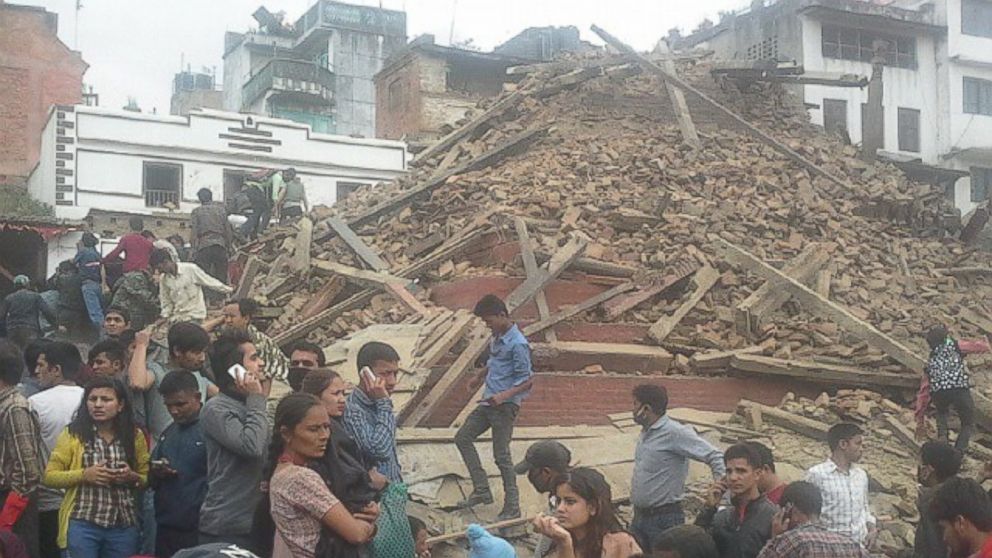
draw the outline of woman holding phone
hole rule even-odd
[[[594,469],[579,467],[558,478],[560,482],[554,491],[559,502],[554,517],[541,514],[534,521],[534,530],[554,540],[555,545],[554,558],[627,558],[642,551],[633,537],[622,528],[613,507],[611,489],[602,474]]]
[[[142,432],[135,426],[129,398],[123,383],[115,378],[96,377],[85,387],[81,405],[74,419],[58,438],[45,471],[44,485],[67,490],[59,512],[58,545],[74,558],[127,558],[137,553],[139,548],[138,511],[135,507],[135,492],[146,484],[148,469],[148,445]]]

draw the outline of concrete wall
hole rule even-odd
[[[57,16],[40,8],[0,3],[0,180],[5,176],[27,178],[38,161],[41,133],[46,124],[49,108],[54,104],[70,104],[82,102],[82,77],[87,67],[78,52],[72,51],[57,38]]]
[[[223,91],[213,90],[204,90],[181,91],[173,94],[171,99],[170,110],[170,115],[187,116],[192,109],[203,108],[223,110],[224,106],[224,95]]]
[[[295,167],[306,185],[309,199],[314,204],[330,205],[335,201],[338,181],[371,184],[392,179],[404,172],[406,155],[404,143],[379,140],[360,140],[312,133],[308,127],[287,121],[210,111],[195,112],[190,117],[156,116],[76,106],[71,165],[75,190],[60,197],[49,180],[61,152],[52,152],[28,184],[32,197],[55,205],[59,217],[82,218],[90,208],[148,214],[164,209],[146,207],[142,186],[145,162],[181,165],[181,212],[188,212],[196,205],[195,194],[201,188],[211,188],[216,199],[223,199],[223,176],[225,170],[252,171],[262,168]],[[243,129],[258,130],[254,135],[238,131]],[[253,137],[262,139],[265,143],[249,143]],[[246,126],[247,118],[252,118],[252,125]],[[262,147],[270,150],[264,153],[257,151]],[[244,144],[256,149],[243,149]]]
[[[373,78],[383,67],[386,59],[405,45],[405,37],[386,37],[369,33],[347,30],[334,30],[330,40],[330,55],[335,73],[336,85],[335,91],[336,133],[343,135],[367,137],[376,137],[375,119],[376,98]]]

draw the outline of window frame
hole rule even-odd
[[[969,36],[987,38],[992,38],[992,2],[981,0],[961,0],[961,34]]]
[[[962,110],[964,114],[970,114],[988,116],[992,116],[992,80],[988,80],[969,76],[963,76],[962,81]],[[968,96],[969,88],[975,88],[975,98],[973,103],[969,103]]]
[[[175,193],[175,203],[177,207],[183,202],[183,165],[179,163],[171,163],[155,161],[142,161],[142,198],[144,199],[145,207],[164,207],[163,202],[159,204],[154,204],[149,202],[149,192]],[[175,171],[177,178],[177,182],[174,191],[155,188],[150,189],[148,185],[149,179],[149,171],[153,168],[168,168]]]
[[[870,63],[874,54],[873,45],[874,40],[883,40],[889,44],[889,49],[885,64],[887,66],[914,70],[918,69],[918,58],[917,37],[910,35],[895,35],[830,24],[824,24],[821,28],[821,55],[825,58],[865,62]]]

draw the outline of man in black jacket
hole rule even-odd
[[[772,520],[779,509],[759,493],[758,482],[761,476],[762,458],[753,447],[745,444],[737,444],[727,449],[724,456],[727,472],[726,478],[713,484],[707,494],[706,506],[696,518],[695,524],[707,529],[715,541],[721,558],[755,558],[771,537]],[[729,492],[732,506],[718,509],[724,494]]]

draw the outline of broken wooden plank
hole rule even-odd
[[[856,317],[847,310],[835,303],[822,297],[817,293],[744,250],[722,239],[717,239],[716,248],[728,262],[741,267],[766,279],[776,281],[811,312],[830,320],[845,328],[848,332],[875,348],[880,350],[911,370],[921,374],[926,362],[906,346],[880,331],[870,324]]]
[[[819,421],[811,419],[777,408],[768,406],[742,399],[738,405],[739,409],[744,410],[751,408],[759,410],[764,421],[820,441],[825,441],[829,426]]]
[[[292,258],[289,263],[289,270],[306,278],[310,271],[311,254],[310,253],[313,236],[313,222],[305,216],[298,221],[299,231],[297,235]]]
[[[737,354],[731,358],[730,367],[734,370],[750,374],[789,377],[831,387],[867,387],[875,389],[897,388],[911,390],[918,389],[920,379],[914,375],[889,373],[848,366],[844,366],[811,361],[782,359],[752,354]]]
[[[528,278],[535,277],[539,271],[531,244],[529,235],[527,225],[521,217],[515,217],[514,223],[521,251],[521,255],[523,262],[526,274]],[[547,318],[551,315],[545,294],[543,289],[536,293],[535,300],[541,321]],[[551,342],[557,341],[557,336],[552,327],[544,331],[544,337],[546,341]]]
[[[696,272],[699,266],[694,262],[687,260],[681,260],[674,265],[668,274],[655,282],[637,291],[616,299],[606,305],[605,317],[609,320],[615,320],[638,305],[663,293],[684,279]]]
[[[735,322],[738,333],[746,336],[759,331],[769,316],[787,302],[791,295],[788,290],[780,288],[775,281],[767,281],[756,290],[735,308]],[[819,269],[826,263],[828,255],[823,244],[811,244],[806,247],[794,258],[783,266],[782,273],[804,284],[812,280]]]
[[[262,266],[261,260],[256,255],[249,255],[243,270],[237,287],[232,295],[232,300],[238,300],[248,298],[252,288],[255,279]]]
[[[432,312],[426,307],[406,288],[405,284],[398,282],[389,282],[384,285],[386,291],[390,293],[395,298],[414,312],[423,315],[428,315]]]
[[[687,300],[670,316],[662,316],[649,328],[648,336],[657,343],[663,341],[681,321],[702,299],[716,283],[720,277],[720,273],[710,266],[704,266],[697,271],[694,277],[696,288]]]
[[[828,269],[820,269],[816,275],[816,292],[822,297],[828,300],[830,296],[832,277],[832,270]]]
[[[965,266],[961,267],[957,267],[937,269],[936,271],[942,274],[955,276],[966,275],[992,275],[992,268],[979,266]]]
[[[884,415],[884,420],[886,424],[892,432],[895,437],[907,447],[912,448],[918,452],[922,445],[917,441],[914,433],[899,420],[895,417],[890,415]]]
[[[810,172],[820,175],[828,179],[847,190],[851,190],[852,186],[777,140],[769,134],[753,125],[737,114],[675,75],[668,72],[655,64],[649,59],[638,53],[615,37],[594,24],[591,29],[606,42],[631,59],[638,62],[645,70],[659,77],[665,81],[670,82],[725,116],[764,143],[778,151]]]
[[[301,309],[301,313],[299,319],[304,320],[308,319],[316,315],[325,310],[344,289],[346,285],[345,279],[340,276],[336,275],[329,278],[312,299]]]
[[[765,349],[763,346],[757,345],[740,349],[721,351],[697,352],[689,358],[689,364],[692,371],[698,373],[704,371],[723,371],[728,368],[733,357],[737,355],[756,354],[762,354]]]
[[[436,365],[465,335],[472,326],[475,319],[473,315],[467,312],[464,312],[460,314],[456,314],[455,319],[450,326],[447,326],[442,336],[428,347],[422,355],[418,355],[416,362],[417,367],[429,369]]]
[[[374,271],[384,272],[389,269],[389,265],[357,235],[344,221],[337,217],[331,217],[326,220],[330,226],[352,251],[367,265]]]
[[[488,346],[490,339],[489,329],[482,325],[478,325],[471,331],[469,343],[452,365],[436,378],[436,382],[422,387],[411,400],[397,418],[399,425],[408,426],[418,425],[429,417],[439,403],[447,398],[450,390],[462,377],[465,373],[473,368],[476,360]],[[431,377],[437,376],[431,373]]]
[[[359,269],[354,267],[327,260],[316,259],[312,261],[312,266],[318,270],[341,276],[359,285],[381,288],[389,284],[406,284],[407,281],[399,277],[386,273],[375,271]]]
[[[529,277],[508,296],[506,302],[507,308],[512,312],[521,306],[528,300],[533,297],[552,281],[558,277],[569,265],[583,253],[587,244],[585,240],[574,236],[554,254],[547,264],[547,269],[540,269],[533,277]]]
[[[522,330],[525,336],[531,336],[557,324],[589,310],[635,288],[635,284],[627,282],[612,288],[597,295],[591,297],[577,304],[565,307],[560,310],[548,318],[525,326]]]
[[[580,257],[573,262],[571,269],[584,272],[595,275],[623,278],[630,278],[634,276],[638,269],[613,263],[586,257]],[[539,264],[543,264],[550,259],[550,255],[540,251],[535,251],[535,256]]]
[[[555,343],[533,343],[531,346],[535,369],[553,363],[556,371],[581,370],[589,366],[600,365],[605,372],[612,372],[616,363],[622,362],[625,371],[645,373],[664,372],[668,370],[673,360],[672,354],[662,348],[646,345],[615,343],[578,342],[559,342]]]
[[[702,148],[698,135],[682,90],[677,88],[671,82],[667,81],[665,83],[669,98],[674,108],[684,142],[694,149],[698,150]],[[665,71],[672,75],[677,75],[677,71],[675,63],[669,56],[662,61]],[[657,43],[659,49],[664,55],[670,52],[667,42],[663,40]]]

